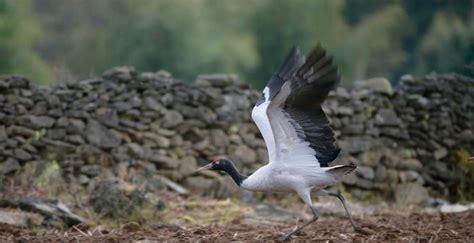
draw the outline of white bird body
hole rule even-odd
[[[338,182],[336,178],[330,174],[326,173],[326,169],[316,168],[309,170],[296,167],[288,167],[272,164],[263,166],[257,170],[250,176],[242,182],[241,187],[247,190],[253,191],[274,192],[284,192],[313,191],[317,191],[326,187],[337,183]]]

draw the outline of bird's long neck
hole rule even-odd
[[[241,186],[241,184],[247,177],[240,174],[239,172],[233,164],[230,164],[230,166],[227,166],[224,171],[231,176],[231,177],[238,186]]]

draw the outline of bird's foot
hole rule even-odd
[[[357,233],[366,235],[370,235],[370,233],[362,228],[363,227],[358,226],[354,226],[354,231]]]
[[[293,235],[293,231],[292,233],[287,234],[279,238],[278,237],[278,241],[285,241],[290,240],[292,235]]]
[[[291,236],[299,232],[300,232],[301,228],[298,228],[294,230],[279,238],[278,237],[278,241],[286,241],[291,239]]]

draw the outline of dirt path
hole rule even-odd
[[[369,241],[437,242],[474,242],[474,210],[465,212],[449,214],[441,214],[413,213],[406,216],[399,214],[386,214],[370,216],[366,218],[356,218],[364,228],[372,234],[364,235],[354,233],[346,219],[335,217],[325,217],[292,239],[297,240],[308,240],[329,242],[352,241],[358,242]],[[152,241],[201,241],[208,242],[237,240],[243,241],[275,240],[293,227],[293,224],[268,226],[248,225],[239,223],[220,226],[192,226],[185,228],[169,225],[146,227],[141,227],[137,224],[132,223],[124,225],[120,230],[107,231],[99,228],[91,229],[77,227],[65,232],[52,231],[39,233],[28,230],[0,224],[0,241],[53,242],[95,242],[99,241],[114,242],[147,240]]]

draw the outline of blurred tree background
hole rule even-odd
[[[408,73],[420,75],[432,72],[458,72],[467,75],[474,75],[474,0],[385,0],[321,0],[317,1],[295,0],[248,0],[242,1],[182,0],[0,0],[0,74],[21,73],[40,83],[47,84],[62,80],[75,80],[97,74],[112,66],[131,65],[142,71],[169,70],[176,77],[191,81],[199,73],[228,72],[236,73],[256,87],[262,87],[273,70],[293,45],[299,45],[305,53],[319,42],[333,55],[339,65],[346,85],[352,80],[384,75],[394,82],[402,75]]]

